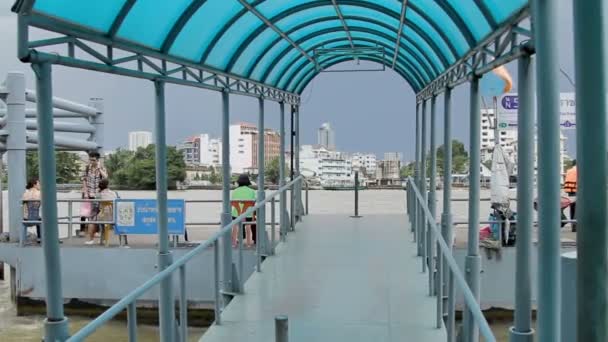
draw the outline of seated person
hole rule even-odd
[[[250,188],[251,182],[247,174],[241,174],[237,181],[238,187],[232,191],[231,201],[256,201],[256,191]],[[245,246],[252,246],[255,244],[256,228],[256,224],[251,225],[245,225]],[[238,227],[233,227],[232,232],[232,241],[233,247],[236,247],[238,239]],[[239,212],[233,205],[232,212],[232,216],[233,220],[239,216]],[[253,214],[249,214],[245,220],[250,222],[253,221]],[[241,204],[241,209],[244,209],[244,204]]]

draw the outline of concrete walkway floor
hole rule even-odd
[[[384,342],[408,341],[419,342],[446,341],[445,329],[435,329],[435,298],[428,296],[427,275],[421,273],[421,259],[416,257],[416,251],[405,215],[376,215],[355,219],[340,215],[318,215],[305,217],[303,223],[298,225],[297,232],[289,234],[288,241],[277,248],[277,255],[269,258],[262,264],[262,273],[254,273],[245,285],[245,294],[235,297],[222,314],[222,325],[213,325],[202,338],[203,342],[259,341],[269,342],[274,341],[274,316],[279,315],[289,315],[289,342],[315,341]]]

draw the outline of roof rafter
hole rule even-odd
[[[261,20],[270,28],[273,30],[302,54],[314,64],[316,65],[316,61],[310,56],[297,44],[282,31],[271,22],[263,15],[252,6],[245,0],[238,0],[241,4],[244,7],[253,14]]]
[[[136,1],[137,0],[127,0],[122,7],[119,13],[116,17],[112,24],[108,33],[109,38],[114,38],[123,22],[126,17],[134,5]]]
[[[348,27],[344,19],[338,4],[337,5],[337,0],[332,0],[332,3],[337,14],[344,28],[346,34],[350,43],[351,48],[355,49],[354,48],[353,40]]]
[[[394,57],[393,59],[391,68],[394,70],[397,59],[397,52],[400,47],[401,38],[403,29],[404,23],[407,7],[408,0],[403,0],[402,3],[402,7],[400,17],[400,21],[396,40]]]

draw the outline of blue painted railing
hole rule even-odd
[[[221,318],[219,276],[219,240],[226,234],[230,234],[233,226],[241,226],[248,216],[269,203],[274,203],[276,197],[282,193],[291,190],[293,195],[302,184],[304,178],[300,176],[274,192],[223,227],[204,242],[177,260],[169,266],[135,289],[109,308],[99,316],[73,335],[66,341],[73,342],[82,341],[93,333],[99,328],[111,320],[117,315],[126,309],[128,322],[129,342],[137,341],[136,300],[152,288],[159,285],[161,281],[173,275],[175,271],[179,270],[179,287],[180,291],[179,302],[179,327],[176,338],[180,341],[187,341],[187,306],[185,273],[185,267],[188,262],[208,248],[213,246],[214,252],[214,278],[215,300],[214,305],[216,324],[221,324]],[[258,246],[257,259],[262,257]]]
[[[420,239],[424,245],[421,249],[424,262],[436,257],[439,259],[443,258],[449,267],[449,273],[463,294],[466,309],[469,310],[485,341],[490,342],[496,342],[496,338],[482,312],[479,304],[476,300],[461,271],[453,256],[452,251],[446,242],[436,221],[433,217],[427,203],[422,196],[413,179],[409,177],[407,185],[408,213],[414,213],[417,211],[412,207],[417,205],[422,209],[423,217],[423,221],[431,230],[431,239]],[[424,251],[433,250],[426,245],[430,244],[436,244],[439,248],[437,255],[426,255]],[[442,306],[438,304],[437,320],[440,327],[443,314]],[[444,300],[440,294],[436,300],[440,301]],[[409,215],[410,220],[414,220],[413,215]],[[429,272],[435,272],[431,268]]]

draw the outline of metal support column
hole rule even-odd
[[[42,242],[46,279],[46,294],[47,316],[45,322],[45,341],[65,341],[68,337],[68,322],[64,314],[63,305],[61,261],[60,253],[57,212],[56,165],[54,146],[54,138],[52,92],[52,67],[50,63],[43,62],[38,64],[31,64],[36,74],[37,106],[38,139],[39,169],[41,188],[41,202],[49,205],[43,205],[41,211],[42,225]]]
[[[416,115],[415,138],[415,154],[414,175],[414,179],[416,186],[419,186],[419,168],[420,160],[419,162],[420,134],[420,118],[421,104],[416,102]],[[418,225],[419,215],[418,206],[418,202],[414,196],[412,196],[412,200],[414,203],[412,206],[414,218],[413,219],[413,225],[412,230],[414,233],[414,239],[417,244],[417,255],[421,257],[421,251],[419,242],[418,229],[417,230]]]
[[[296,104],[295,109],[295,147],[296,145],[295,154],[295,171],[296,177],[300,176],[300,108]],[[297,222],[301,221],[303,215],[302,194],[302,184],[303,183],[299,182],[296,187],[296,192],[295,190],[296,198],[296,208]]]
[[[451,88],[446,88],[444,95],[444,162],[443,166],[444,170],[443,179],[443,202],[442,225],[442,235],[451,250],[453,246],[452,216],[451,211],[451,192],[452,184],[451,180],[452,160],[451,111]],[[445,292],[447,295],[446,311],[447,315],[446,320],[446,326],[448,342],[453,342],[455,337],[455,288],[454,279],[447,263],[443,263],[447,266],[443,270],[443,277],[445,284]]]
[[[228,225],[232,219],[232,214],[230,200],[230,192],[231,188],[230,179],[231,174],[230,159],[230,137],[229,122],[230,118],[229,101],[229,93],[227,89],[222,92],[222,185],[222,204],[221,223],[222,227]],[[221,287],[224,293],[232,293],[239,288],[239,282],[233,282],[236,273],[233,264],[231,238],[230,234],[225,234],[221,240],[221,252],[222,256],[221,271]]]
[[[532,260],[531,254],[532,247],[534,182],[534,147],[535,125],[533,68],[530,55],[523,55],[518,62],[518,96],[519,100],[518,117],[518,169],[517,192],[517,233],[516,256],[515,285],[515,302],[514,325],[510,330],[510,342],[533,342],[534,332],[532,328],[531,265]]]
[[[606,62],[608,58],[606,50],[606,1],[588,0],[586,1],[573,1],[574,11],[574,28],[576,79],[577,131],[578,185],[576,218],[578,223],[577,247],[577,341],[593,342],[608,341],[608,301],[606,289],[608,288],[608,177],[606,129],[606,93],[608,87],[606,83]]]
[[[436,145],[435,141],[436,129],[436,96],[432,96],[431,101],[430,126],[430,147],[429,151],[430,157],[430,177],[428,199],[427,203],[431,214],[430,220],[436,221]],[[435,280],[435,256],[434,249],[435,251],[436,238],[429,224],[426,226],[427,232],[426,238],[427,242],[427,253],[429,260],[429,295],[433,296],[436,292],[434,278]]]
[[[280,140],[279,172],[279,188],[285,187],[285,177],[286,179],[285,171],[286,167],[285,160],[285,114],[285,103],[281,101],[280,106],[280,126],[279,130]],[[285,191],[280,193],[280,238],[282,242],[284,242],[287,234],[287,196]]]
[[[426,151],[427,129],[427,117],[426,112],[427,104],[426,100],[422,103],[421,122],[421,132],[420,155],[419,189],[424,200],[423,203],[427,203],[428,199],[426,185]],[[428,259],[427,246],[428,241],[426,238],[427,222],[427,218],[424,210],[422,210],[422,203],[419,208],[419,239],[421,244],[422,254],[422,272],[426,272]]]
[[[103,156],[104,136],[104,104],[103,99],[99,98],[91,98],[89,105],[97,110],[97,115],[89,117],[89,123],[95,127],[95,132],[90,135],[89,140],[94,142],[98,145],[97,152]]]
[[[431,290],[430,295],[437,295],[437,314],[436,319],[437,328],[442,328],[442,298],[443,294],[441,286],[442,278],[441,268],[442,266],[441,258],[436,257],[436,250],[438,251],[439,247],[436,248],[437,238],[433,231],[429,226],[430,252],[430,271]],[[431,163],[430,164],[430,185],[429,208],[431,212],[433,222],[437,221],[436,218],[436,186],[437,170],[436,166],[437,162],[436,137],[436,96],[433,96],[431,101],[430,140]],[[435,263],[437,267],[435,270]]]
[[[468,240],[468,250],[465,263],[465,274],[467,282],[478,303],[480,299],[480,282],[481,260],[479,253],[478,229],[479,225],[480,180],[480,106],[479,77],[473,77],[471,81],[470,96],[470,152],[469,175]],[[465,309],[464,312],[464,342],[475,342],[479,341],[479,331],[477,326],[470,311]]]
[[[6,99],[7,110],[6,121],[6,129],[9,133],[6,144],[7,148],[8,176],[9,181],[8,184],[8,217],[10,241],[14,242],[19,241],[23,227],[22,221],[23,215],[21,198],[26,184],[26,118],[25,107],[26,103],[25,94],[25,78],[23,73],[16,72],[12,72],[7,74],[6,85],[8,93]]]
[[[293,181],[295,178],[295,166],[294,162],[295,154],[295,133],[295,105],[291,105],[290,135],[291,138],[290,143],[290,147],[291,151],[290,156],[290,181]],[[294,192],[296,186],[292,185],[289,192],[290,208],[289,212],[290,218],[290,227],[291,231],[295,231],[296,222],[295,205],[295,196]]]
[[[265,197],[265,141],[264,110],[264,100],[261,96],[258,100],[259,107],[258,120],[258,161],[257,159],[258,167],[258,185],[257,198],[258,202],[264,201]],[[263,253],[268,255],[269,250],[265,244],[268,240],[266,237],[265,215],[266,211],[265,206],[258,208],[257,217],[256,243],[258,256],[257,257],[258,262],[257,269],[260,272],[260,264],[261,254]]]
[[[155,127],[156,161],[157,211],[158,233],[158,253],[159,273],[172,264],[172,253],[169,249],[169,241],[167,207],[167,191],[168,187],[167,162],[166,127],[165,98],[165,84],[161,81],[155,81]],[[160,329],[160,338],[162,342],[168,341],[172,341],[174,336],[175,316],[175,303],[174,299],[172,278],[168,277],[160,283],[159,313]]]
[[[539,206],[538,215],[539,225],[538,242],[538,263],[540,272],[538,282],[538,307],[537,322],[539,342],[550,342],[561,341],[560,324],[561,299],[560,238],[560,150],[559,91],[558,87],[559,71],[559,39],[557,26],[558,16],[558,0],[532,0],[532,25],[535,37],[537,89],[538,137],[538,175],[542,175],[538,180],[538,200]],[[588,63],[587,56],[584,63]]]

